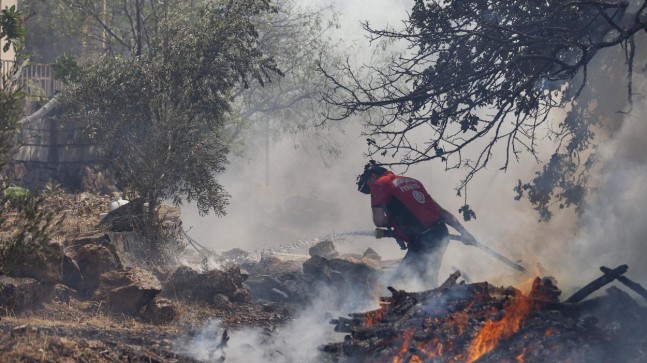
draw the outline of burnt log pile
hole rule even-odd
[[[578,291],[566,300],[560,301],[561,292],[552,277],[534,278],[529,294],[525,294],[513,287],[496,287],[486,282],[474,283],[459,282],[460,272],[455,272],[437,289],[419,292],[408,292],[389,287],[392,296],[380,298],[378,309],[361,313],[355,313],[331,321],[336,332],[347,333],[342,341],[330,343],[319,348],[334,362],[521,362],[647,362],[647,308],[618,287],[612,286],[599,296],[585,300],[591,294],[613,281],[618,281],[641,296],[644,288],[623,275],[628,270],[625,265],[615,269],[601,268],[603,275]]]

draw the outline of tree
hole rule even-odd
[[[33,266],[49,260],[61,261],[62,251],[50,245],[51,237],[59,228],[60,220],[54,220],[53,213],[42,210],[42,198],[30,194],[25,189],[14,187],[9,189],[5,180],[0,178],[0,273],[20,277],[43,277],[28,275],[36,270]],[[6,52],[13,48],[15,55],[15,62],[3,62],[2,67],[9,67],[0,71],[0,171],[5,169],[17,147],[17,136],[23,111],[24,94],[20,90],[17,80],[22,70],[22,53],[25,31],[23,24],[24,19],[22,13],[13,6],[0,11],[0,38],[4,42],[1,52]],[[13,213],[15,218],[8,218]]]
[[[1,52],[5,53],[12,48],[16,53],[16,61],[4,63],[0,66],[0,170],[4,169],[9,161],[16,147],[16,135],[19,125],[19,121],[22,115],[22,108],[24,96],[18,87],[17,80],[21,68],[20,63],[21,58],[20,53],[24,39],[23,16],[13,5],[11,8],[6,8],[0,11],[0,39],[4,42]]]
[[[280,73],[273,60],[262,53],[257,44],[258,34],[252,22],[253,17],[272,11],[270,4],[263,0],[233,0],[235,1],[164,2],[158,7],[147,1],[150,13],[144,14],[143,2],[134,2],[141,5],[141,25],[133,18],[133,39],[119,36],[126,51],[121,55],[109,52],[97,61],[82,68],[77,81],[72,81],[65,89],[67,102],[76,108],[73,114],[97,142],[105,158],[117,172],[117,179],[126,188],[149,203],[148,213],[151,218],[161,200],[170,198],[176,203],[196,201],[199,212],[223,214],[227,202],[225,190],[215,179],[215,174],[223,170],[226,164],[227,146],[223,139],[223,129],[231,115],[233,90],[238,85],[248,85],[252,79],[263,84],[272,73]]]
[[[82,51],[82,45],[92,43],[89,39],[85,38],[88,34],[86,30],[88,22],[77,12],[71,11],[62,0],[30,0],[28,1],[20,1],[20,7],[23,13],[28,14],[28,18],[25,22],[25,41],[24,52],[29,56],[30,62],[39,63],[51,63],[63,54],[80,56]]]
[[[582,204],[586,195],[587,173],[594,159],[589,154],[593,146],[594,130],[605,116],[597,113],[582,93],[590,84],[590,66],[602,49],[622,48],[627,71],[626,95],[631,103],[633,66],[635,59],[637,33],[647,28],[646,1],[578,1],[552,0],[539,2],[524,0],[430,1],[416,0],[403,31],[373,29],[366,23],[364,27],[373,40],[401,41],[407,44],[408,52],[392,58],[385,67],[371,66],[358,70],[345,65],[346,78],[334,77],[327,68],[320,68],[336,89],[327,95],[327,103],[341,108],[341,113],[328,113],[329,120],[343,119],[359,113],[368,118],[366,131],[370,156],[393,156],[396,164],[410,165],[435,160],[444,161],[446,169],[464,168],[466,174],[457,189],[460,196],[476,173],[487,167],[499,151],[503,156],[502,170],[506,170],[524,152],[539,160],[538,141],[545,132],[556,143],[550,160],[531,182],[519,184],[516,189],[520,198],[525,192],[545,221],[551,217],[550,206],[557,201],[561,207]],[[550,121],[555,117],[551,110],[565,107],[569,112],[557,125]],[[372,73],[369,82],[359,81],[361,72]],[[417,139],[422,134],[431,136],[421,141]]]
[[[288,133],[300,132],[315,124],[312,120],[319,119],[322,110],[320,106],[321,92],[325,90],[326,81],[317,70],[317,62],[335,63],[337,56],[335,52],[341,46],[332,41],[327,34],[336,25],[336,14],[331,7],[311,9],[297,7],[292,0],[279,0],[276,4],[277,11],[255,19],[254,23],[259,33],[259,47],[266,54],[272,55],[284,75],[271,76],[271,81],[263,85],[252,83],[248,89],[241,88],[236,91],[235,96],[242,120],[252,119],[256,124],[266,119],[281,119],[276,128]],[[240,127],[234,130],[234,136],[240,133]]]

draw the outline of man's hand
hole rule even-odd
[[[379,239],[387,237],[394,237],[393,231],[389,229],[377,228],[375,230],[375,235],[376,239]]]
[[[405,242],[401,240],[396,238],[396,242],[397,242],[401,250],[407,250],[408,247],[407,246]]]
[[[465,245],[469,245],[474,246],[478,245],[478,242],[472,234],[465,230],[461,231],[461,240]]]

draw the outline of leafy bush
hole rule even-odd
[[[31,277],[40,280],[55,280],[60,274],[60,262],[63,256],[62,249],[50,243],[52,237],[59,228],[63,218],[55,219],[53,211],[45,211],[42,207],[42,198],[26,193],[26,195],[19,190],[23,188],[14,188],[19,192],[11,194],[15,192],[6,193],[0,204],[0,273],[16,277]],[[7,195],[20,196],[21,203],[12,203]]]
[[[52,65],[54,79],[66,81],[67,79],[74,80],[79,76],[80,68],[74,56],[64,54],[59,56]]]
[[[16,186],[12,186],[5,189],[3,194],[7,199],[11,206],[18,206],[26,203],[30,195],[29,190],[21,187]]]

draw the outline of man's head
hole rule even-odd
[[[378,164],[372,159],[369,163],[364,166],[364,172],[357,177],[357,186],[359,191],[365,194],[370,194],[370,187],[377,178],[385,174],[388,170]]]

